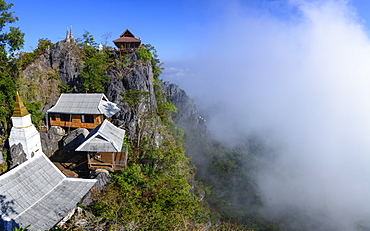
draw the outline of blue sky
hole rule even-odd
[[[41,0],[33,1],[17,0],[13,0],[14,5],[13,10],[19,18],[17,24],[26,35],[25,50],[29,50],[36,46],[38,38],[47,38],[55,42],[64,38],[66,28],[72,26],[76,37],[81,36],[85,29],[95,36],[96,41],[103,41],[102,37],[104,34],[111,33],[110,41],[117,38],[126,29],[130,29],[136,37],[141,37],[144,43],[149,43],[155,46],[159,52],[166,57],[171,58],[177,55],[183,56],[189,43],[195,46],[205,42],[208,38],[205,37],[208,26],[216,22],[219,16],[217,10],[209,3],[212,1],[198,1],[194,0],[184,1],[172,1],[168,0],[160,1],[137,1],[109,0],[105,1],[89,0],[67,0],[54,5],[54,1]]]
[[[215,36],[214,32],[230,20],[230,14],[264,15],[269,14],[281,19],[294,21],[296,12],[294,8],[288,4],[293,1],[260,0],[251,0],[245,1],[231,0],[184,0],[180,1],[164,0],[153,1],[149,0],[138,1],[112,0],[101,1],[95,0],[67,0],[57,3],[45,0],[28,1],[24,0],[7,1],[15,4],[12,9],[19,18],[17,24],[26,35],[24,50],[29,51],[35,48],[39,38],[47,38],[54,42],[64,39],[66,28],[72,26],[76,37],[81,36],[85,29],[95,36],[96,41],[104,42],[103,35],[110,33],[109,45],[113,45],[111,41],[119,36],[128,27],[137,37],[141,37],[144,43],[150,43],[156,47],[161,58],[166,62],[171,62],[191,58],[196,54],[197,50],[211,41]],[[370,17],[368,13],[370,9],[370,3],[365,0],[353,0],[348,4],[354,6],[359,15],[364,21],[365,25],[369,25]],[[226,36],[222,31],[218,31],[220,36]]]

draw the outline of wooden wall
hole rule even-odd
[[[63,127],[80,128],[93,129],[97,126],[104,120],[104,116],[102,115],[93,115],[94,117],[94,123],[83,123],[81,120],[81,115],[79,114],[73,114],[68,116],[72,116],[71,117],[70,121],[62,121],[60,117],[61,117],[61,114],[57,113],[49,113],[48,116],[50,126],[59,126]]]

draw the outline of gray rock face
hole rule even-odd
[[[67,153],[74,153],[76,148],[82,143],[89,133],[89,132],[87,129],[83,128],[77,128],[76,130],[72,131],[63,139],[64,151]]]
[[[28,101],[41,101],[44,106],[42,110],[44,113],[55,104],[59,96],[60,89],[58,85],[62,82],[69,85],[71,89],[77,89],[81,83],[79,76],[79,72],[83,67],[82,56],[79,48],[74,44],[64,42],[60,41],[53,46],[52,49],[48,49],[38,57],[23,70],[19,74],[21,80],[20,83],[20,88],[31,89],[33,91],[26,93]]]
[[[191,162],[197,166],[204,166],[204,163],[210,162],[207,159],[207,154],[210,146],[212,142],[209,131],[207,127],[206,122],[203,118],[199,116],[197,111],[196,106],[192,99],[186,94],[184,90],[180,89],[177,85],[164,82],[161,86],[164,92],[165,96],[175,105],[179,112],[174,116],[173,120],[180,128],[184,130],[184,138],[185,144],[184,146],[186,155],[191,158]],[[203,167],[197,169],[197,174],[202,175],[203,173],[207,173],[207,169]],[[195,181],[191,181],[191,184],[195,185]]]
[[[128,139],[132,140],[137,139],[141,131],[145,130],[146,134],[140,134],[145,136],[149,135],[152,140],[158,145],[161,141],[161,136],[156,130],[160,129],[142,129],[140,122],[140,118],[157,109],[157,105],[154,92],[152,67],[150,63],[138,59],[136,53],[132,53],[127,56],[125,61],[116,56],[117,65],[112,65],[105,74],[110,80],[105,85],[105,94],[110,101],[115,103],[122,110],[112,118],[112,123],[117,126],[121,126],[127,131]],[[70,89],[76,93],[82,82],[79,73],[84,67],[81,51],[75,44],[60,41],[44,54],[42,54],[39,58],[23,71],[22,75],[26,83],[30,82],[34,83],[38,77],[41,71],[43,74],[42,81],[37,82],[36,86],[45,86],[42,93],[40,89],[40,91],[35,94],[39,96],[44,95],[45,97],[38,99],[31,99],[31,101],[42,101],[44,104],[43,112],[45,112],[55,104],[59,96],[59,82],[69,85]],[[121,93],[129,89],[137,89],[144,92],[148,92],[148,98],[143,102],[133,107],[123,102],[119,102],[122,98]],[[160,121],[154,121],[151,126],[161,126]]]
[[[81,63],[82,58],[76,45],[64,42],[65,41],[61,41],[56,43],[53,49],[51,54],[50,61],[52,68],[59,70],[59,75],[62,82],[69,85],[73,88],[74,86],[77,87],[80,85],[79,72],[83,67]]]
[[[178,111],[178,112],[174,117],[174,122],[180,127],[186,131],[192,133],[194,133],[201,137],[206,139],[210,139],[210,134],[207,127],[206,122],[203,118],[199,116],[196,106],[193,100],[187,95],[185,91],[181,89],[176,85],[168,82],[164,82],[161,87],[167,97],[168,97],[172,104],[174,104]]]
[[[4,163],[4,159],[2,151],[0,151],[0,164],[3,164]]]
[[[110,173],[102,172],[97,172],[93,171],[89,178],[93,179],[97,179],[97,181],[92,188],[88,193],[83,199],[80,203],[84,206],[88,206],[93,204],[94,202],[91,196],[93,191],[99,191],[103,190],[104,186],[110,181],[112,177],[108,174]]]
[[[3,122],[0,122],[0,136],[2,136],[3,137],[6,132],[6,130]]]
[[[117,126],[121,126],[128,131],[129,139],[137,139],[138,130],[139,128],[138,123],[141,117],[145,116],[149,112],[157,109],[157,104],[155,98],[153,82],[153,76],[151,64],[139,61],[136,54],[132,52],[127,58],[128,62],[126,66],[122,68],[114,67],[109,70],[106,74],[110,79],[106,86],[106,95],[109,100],[116,103],[119,108],[122,110],[114,116],[112,122]],[[148,92],[148,98],[141,103],[135,106],[134,110],[126,103],[118,101],[122,99],[121,92],[130,89],[137,89],[144,92]],[[156,144],[160,143],[161,138],[160,134],[153,132],[149,134],[152,131],[147,130],[148,135],[150,135]],[[158,120],[155,126],[161,126]]]
[[[23,149],[23,147],[21,143],[17,143],[19,144],[13,144],[10,148],[10,160],[11,158],[10,165],[10,169],[14,167],[27,161],[26,154]]]
[[[48,156],[49,158],[57,149],[58,151],[59,146],[58,144],[60,140],[64,137],[65,133],[65,130],[62,128],[58,126],[52,126],[48,131],[44,133],[40,133],[42,149],[44,154]]]

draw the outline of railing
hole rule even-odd
[[[108,157],[107,153],[101,153],[101,156],[98,158],[90,156],[90,154],[87,154],[88,163],[88,167],[91,169],[104,168],[108,168],[111,170],[122,170],[127,164],[127,149],[126,147],[126,152],[121,152],[111,153],[112,157],[113,158],[106,158]],[[96,155],[96,153],[93,154]]]

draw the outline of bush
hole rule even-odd
[[[136,52],[137,55],[140,60],[148,61],[151,62],[152,60],[152,55],[149,51],[148,49],[147,49],[143,46],[141,46]]]

